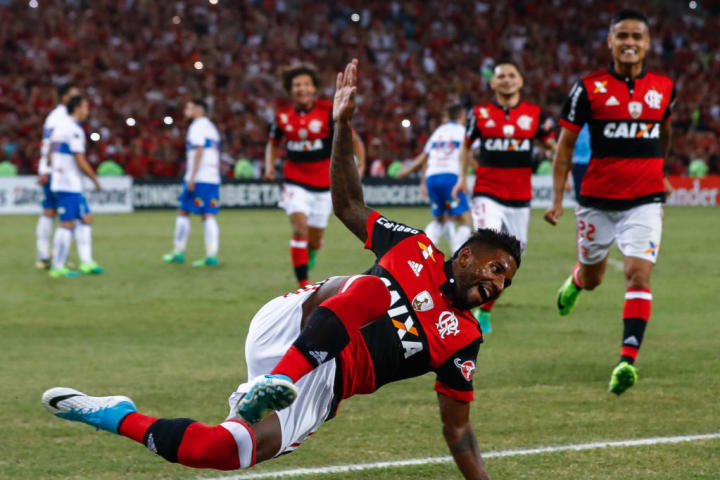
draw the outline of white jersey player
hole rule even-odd
[[[471,219],[468,202],[464,192],[460,192],[456,198],[451,193],[458,179],[461,167],[459,155],[464,136],[465,111],[460,105],[449,107],[446,113],[448,121],[436,129],[427,141],[422,153],[416,158],[411,165],[401,171],[397,178],[405,178],[412,172],[424,166],[420,188],[422,193],[430,198],[432,216],[436,218],[426,226],[425,231],[434,243],[438,242],[441,236],[445,236],[450,244],[453,252],[469,238],[471,231]]]
[[[188,101],[185,107],[185,116],[192,120],[187,133],[187,168],[183,183],[183,190],[179,198],[180,205],[177,214],[174,235],[174,251],[163,256],[163,260],[168,263],[183,263],[185,250],[190,231],[189,213],[202,215],[204,227],[206,254],[204,259],[193,262],[193,266],[218,266],[219,229],[216,219],[219,209],[220,163],[220,135],[216,127],[206,116],[207,107],[203,100]]]
[[[100,185],[94,172],[85,159],[86,144],[85,133],[79,122],[86,120],[89,112],[89,102],[81,96],[74,96],[69,101],[67,107],[68,115],[57,123],[50,137],[50,155],[52,171],[50,189],[56,200],[60,223],[54,234],[52,267],[50,273],[51,278],[79,276],[77,272],[72,271],[65,265],[74,233],[80,260],[80,272],[86,274],[98,274],[104,271],[92,258],[91,226],[92,218],[86,200],[82,193],[82,172],[94,182],[97,191],[101,190]]]
[[[50,137],[56,126],[68,116],[66,105],[70,98],[79,94],[79,90],[73,83],[67,83],[60,86],[57,91],[59,103],[48,115],[43,124],[41,151],[38,167],[38,183],[43,189],[43,198],[42,202],[43,212],[38,220],[36,228],[36,267],[40,269],[50,269],[50,237],[52,232],[53,220],[56,216],[57,206],[56,200],[50,189],[51,172],[50,159]]]

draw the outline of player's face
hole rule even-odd
[[[517,265],[512,255],[500,248],[489,247],[487,248],[476,248],[474,253],[470,248],[465,248],[460,251],[456,260],[457,268],[453,269],[456,282],[456,288],[453,303],[457,308],[466,309],[477,307],[487,302],[497,299],[505,288],[509,287],[517,270]]]
[[[79,116],[78,121],[82,122],[86,120],[88,118],[89,114],[89,101],[85,98],[78,107],[77,107],[79,111]]]
[[[185,105],[184,111],[184,115],[186,119],[192,119],[194,116],[195,111],[195,107],[194,103],[188,101]]]
[[[495,93],[505,96],[511,96],[517,94],[523,85],[523,79],[516,67],[514,65],[506,64],[501,64],[496,66],[493,72],[493,76],[491,79],[490,86]]]
[[[311,76],[306,74],[296,75],[292,80],[290,93],[293,101],[296,105],[305,107],[310,105],[314,102],[315,98],[316,89]]]
[[[637,20],[627,19],[614,24],[611,28],[608,37],[608,45],[611,50],[614,61],[620,64],[637,64],[642,62],[650,45],[650,37],[648,27],[644,22]]]

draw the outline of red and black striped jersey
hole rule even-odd
[[[532,156],[535,138],[544,141],[554,137],[553,128],[555,123],[537,105],[524,101],[511,108],[501,106],[493,101],[473,108],[469,115],[466,130],[466,145],[471,146],[475,139],[480,139],[481,144],[480,157],[473,192],[474,196],[486,196],[506,205],[519,207],[529,205],[532,195],[531,177],[532,173]]]
[[[646,203],[661,202],[665,200],[663,173],[664,154],[661,142],[661,123],[670,117],[675,94],[674,82],[667,76],[644,71],[634,79],[621,77],[611,67],[585,76],[575,84],[563,108],[561,123],[562,127],[578,132],[586,122],[589,126],[592,152],[590,162],[582,183],[579,201],[580,205],[611,210],[622,210]]]
[[[332,103],[327,101],[317,100],[312,109],[306,112],[298,111],[292,106],[288,106],[277,111],[269,131],[270,140],[277,143],[284,138],[288,157],[284,163],[284,178],[285,182],[296,184],[314,191],[325,191],[329,189],[330,182],[329,171],[333,132]]]
[[[367,220],[368,235],[365,247],[375,253],[378,261],[365,273],[380,277],[387,286],[391,295],[391,304],[385,316],[361,329],[351,337],[350,343],[341,353],[339,357],[343,378],[343,398],[360,393],[370,393],[387,383],[424,374],[430,371],[436,372],[435,390],[459,401],[473,401],[472,379],[482,336],[478,323],[470,312],[458,309],[453,306],[446,292],[454,287],[451,265],[422,231],[387,219],[374,211]]]

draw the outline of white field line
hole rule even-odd
[[[243,480],[273,478],[283,478],[338,473],[407,466],[412,466],[443,463],[449,463],[453,461],[452,457],[444,456],[372,463],[311,468],[302,468],[270,472],[252,473],[226,476],[198,478],[197,480]],[[529,455],[569,451],[580,451],[612,447],[628,447],[689,442],[712,439],[720,439],[720,433],[666,437],[660,437],[630,440],[599,442],[542,447],[531,449],[521,449],[494,451],[483,453],[483,459]]]

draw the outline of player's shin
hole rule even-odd
[[[50,259],[50,238],[52,233],[53,219],[45,215],[40,215],[36,228],[36,236],[37,260],[45,261]]]
[[[79,260],[83,264],[92,262],[92,226],[85,224],[79,222],[76,226],[74,231]]]
[[[53,252],[52,267],[55,269],[60,269],[64,267],[70,250],[72,239],[72,233],[70,229],[60,226],[55,231],[53,242]]]
[[[468,225],[460,224],[457,228],[451,240],[452,248],[453,252],[457,251],[469,238],[472,232],[471,227]]]
[[[271,373],[285,375],[295,382],[320,365],[337,357],[341,351],[350,342],[350,336],[365,325],[382,317],[386,312],[390,304],[390,293],[380,278],[366,275],[358,275],[349,278],[341,288],[339,293],[323,302],[311,315],[307,323],[296,340]]]
[[[308,238],[298,237],[294,236],[290,241],[291,260],[299,286],[302,287],[308,284],[308,265],[309,261],[308,242]]]
[[[436,220],[432,220],[424,229],[426,234],[430,239],[433,243],[437,245],[440,239],[444,233],[444,229],[443,224]]]
[[[120,434],[141,443],[155,453],[172,462],[195,468],[209,468],[221,470],[231,470],[250,467],[256,463],[256,440],[253,432],[246,423],[238,420],[228,420],[217,426],[209,426],[187,418],[167,419],[160,419],[131,412],[121,423],[118,430]]]
[[[652,295],[650,289],[627,289],[625,296],[625,303],[623,311],[623,320],[624,324],[623,341],[621,351],[621,362],[626,361],[632,365],[635,361],[642,342],[645,330],[650,318],[652,301]]]
[[[177,215],[174,233],[174,253],[183,253],[186,248],[187,242],[190,232],[191,225],[189,217],[184,215]]]
[[[204,236],[206,251],[206,258],[214,258],[218,256],[219,242],[219,228],[215,216],[208,216],[204,221]]]

